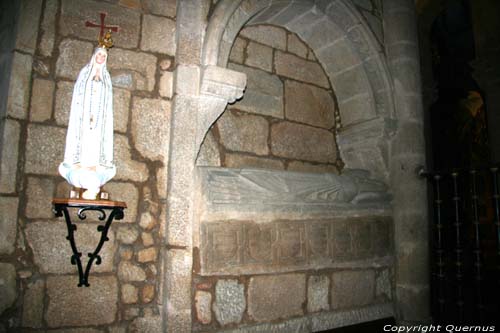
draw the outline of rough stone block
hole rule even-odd
[[[378,297],[382,297],[386,300],[392,300],[392,292],[391,273],[390,269],[385,269],[381,271],[377,274],[376,281],[376,296]]]
[[[430,319],[429,307],[430,301],[429,299],[430,295],[429,286],[419,286],[409,285],[407,286],[397,286],[396,290],[398,302],[398,307],[401,312],[401,317],[408,321],[420,322],[423,321],[428,322]]]
[[[150,230],[154,228],[157,224],[157,220],[156,219],[151,213],[147,212],[141,214],[139,225],[144,229],[146,230]]]
[[[58,0],[47,0],[45,6],[45,7],[41,29],[41,37],[39,46],[39,50],[42,55],[46,57],[52,56],[54,46],[55,38],[55,33],[56,15],[58,7]]]
[[[47,178],[42,178],[28,177],[27,187],[26,192],[27,196],[26,209],[26,216],[29,218],[53,218],[51,199],[54,195],[55,189],[55,185],[53,179]]]
[[[328,129],[332,129],[335,124],[335,119],[334,115],[335,109],[335,103],[331,94],[326,90],[310,85],[287,80],[285,83],[285,94],[286,104],[285,112],[286,118],[292,120],[303,123]]]
[[[280,10],[279,9],[279,14],[275,16],[273,14],[272,18],[268,19],[269,24],[272,24],[280,26],[287,26],[288,22],[293,22],[302,16],[306,13],[312,11],[317,11],[313,3],[306,1],[299,2],[293,3],[285,7],[279,6]]]
[[[50,276],[47,280],[47,289],[48,303],[45,315],[45,320],[49,327],[78,326],[85,326],[89,325],[89,317],[92,321],[91,325],[98,325],[109,324],[115,321],[117,312],[118,292],[118,288],[116,278],[111,276],[91,276],[90,281],[91,286],[88,288],[77,287],[77,277],[73,275],[67,275],[65,276]]]
[[[157,58],[151,54],[140,52],[136,52],[128,50],[114,48],[110,50],[107,64],[109,69],[113,84],[129,90],[141,90],[152,91],[155,86],[155,76],[157,64]]]
[[[286,122],[283,122],[272,125],[271,130],[271,150],[273,155],[287,158],[321,162],[335,162],[337,156],[336,155],[335,143],[333,133],[326,130],[316,128],[304,125]]]
[[[20,138],[20,126],[18,122],[13,120],[7,119],[4,123],[2,142],[9,144],[2,144],[0,148],[1,149],[0,181],[0,193],[12,193],[16,192],[16,185],[18,165],[19,142]]]
[[[121,299],[123,303],[128,304],[134,304],[138,302],[138,289],[134,285],[128,284],[123,284],[121,288]]]
[[[277,51],[275,53],[275,69],[277,74],[297,80],[318,85],[325,88],[330,88],[329,82],[322,67],[318,63],[309,61],[298,57],[294,55]]]
[[[203,324],[210,324],[212,320],[211,307],[212,300],[212,296],[210,292],[198,290],[195,293],[195,302],[196,316],[197,320]]]
[[[118,276],[121,281],[126,282],[141,282],[145,280],[146,280],[146,274],[144,270],[140,267],[136,265],[135,265],[129,261],[121,261],[118,267]]]
[[[123,325],[111,326],[110,325],[108,333],[125,333],[127,332],[127,328],[126,325],[121,324]]]
[[[161,316],[147,316],[145,317],[137,318],[133,320],[130,324],[128,332],[133,333],[160,333],[164,332],[163,329],[162,320]],[[183,332],[182,330],[178,332]]]
[[[100,24],[100,20],[99,13],[104,12],[108,15],[105,18],[105,24],[111,26],[119,26],[119,32],[112,35],[116,47],[135,48],[138,46],[140,26],[140,14],[138,11],[111,4],[86,0],[64,0],[62,2],[60,19],[59,24],[60,32],[65,36],[77,36],[83,39],[95,42],[99,34],[99,28],[89,27],[85,27],[85,22],[89,21],[96,24]]]
[[[236,102],[232,107],[245,111],[280,118],[284,118],[283,109],[283,84],[278,77],[260,70],[234,64],[230,64],[228,68],[247,74],[247,86],[242,99]]]
[[[139,162],[132,158],[131,153],[131,148],[129,144],[129,138],[124,135],[120,135],[115,133],[114,138],[114,156],[115,162],[117,169],[117,174],[114,179],[117,180],[129,180],[134,181],[141,182],[145,181],[148,177],[148,171],[147,167],[145,163]]]
[[[383,20],[377,15],[373,15],[372,13],[368,12],[362,12],[363,17],[365,18],[366,22],[375,36],[376,39],[379,45],[378,48],[382,48],[383,47],[384,37],[384,31]]]
[[[22,54],[18,52],[14,52],[12,63],[12,68],[10,78],[9,92],[7,98],[7,115],[11,116],[18,119],[26,119],[28,113],[29,99],[30,85],[32,66],[33,59],[31,55]]]
[[[390,21],[390,27],[399,27],[396,29],[385,29],[385,35],[384,39],[388,42],[392,41],[405,42],[415,42],[417,38],[418,34],[418,27],[415,21],[416,16],[413,14],[414,9],[402,10],[397,9],[389,13],[389,11],[384,8],[384,18],[385,22]]]
[[[221,166],[221,158],[218,143],[215,139],[213,134],[210,130],[207,134],[201,146],[196,163],[197,166]]]
[[[191,66],[181,65],[176,67],[175,82],[174,82],[176,93],[179,95],[189,95],[194,96],[200,94],[200,67],[196,66]],[[230,79],[224,72],[220,77],[216,77],[214,81],[220,81]],[[205,82],[206,80],[208,69],[206,69],[203,74]],[[210,73],[216,73],[214,70]],[[219,91],[215,92],[218,93]]]
[[[67,230],[65,225],[62,221],[58,222],[34,222],[28,224],[25,231],[26,239],[34,254],[34,261],[42,273],[51,273],[60,274],[77,272],[77,267],[69,262],[73,254],[70,245],[66,239],[67,234]],[[84,266],[86,265],[88,258],[87,254],[93,252],[99,240],[101,233],[97,231],[97,224],[85,222],[77,223],[77,229],[74,234],[76,244],[78,251],[82,253],[81,261]],[[113,232],[108,233],[109,240],[104,245],[100,252],[102,262],[99,266],[94,263],[92,267],[92,272],[109,272],[113,271],[113,262],[116,249]],[[96,216],[89,213],[87,217],[88,220],[97,220]],[[92,275],[89,282],[92,284]],[[73,219],[77,219],[75,215]]]
[[[56,76],[69,79],[74,82],[76,80],[81,69],[90,61],[93,50],[93,44],[89,42],[84,42],[76,40],[64,39],[59,45],[59,56],[56,63]],[[110,65],[110,59],[106,64]]]
[[[283,162],[277,159],[272,159],[252,156],[250,155],[235,154],[231,153],[226,153],[224,166],[230,168],[259,168],[279,170],[284,170]]]
[[[140,250],[137,254],[137,261],[141,263],[152,262],[156,261],[157,255],[157,248],[153,247],[151,247],[146,249]]]
[[[57,84],[56,94],[55,109],[55,114],[54,114],[57,125],[67,126],[69,122],[69,117],[71,106],[72,97],[74,82],[63,81],[59,81]]]
[[[167,178],[168,180],[167,173],[167,169],[166,167],[162,167],[157,169],[156,178],[157,182],[156,183],[157,187],[158,195],[160,199],[166,199],[167,195]]]
[[[47,332],[54,333],[105,333],[105,331],[98,329],[87,327],[83,327],[85,328],[69,328],[55,329],[47,331]],[[30,333],[32,332],[28,332],[26,333]]]
[[[44,308],[43,304],[45,288],[45,282],[42,280],[38,280],[34,282],[29,284],[26,291],[25,291],[23,303],[22,326],[25,327],[37,328],[41,328],[43,324],[43,312]]]
[[[31,104],[30,119],[32,121],[38,122],[42,122],[50,119],[52,114],[53,98],[53,94],[55,87],[54,82],[50,80],[38,79],[34,79],[33,83]]]
[[[199,64],[201,58],[203,39],[205,35],[206,24],[206,20],[210,3],[205,1],[201,2],[178,2],[177,14],[177,19],[184,24],[183,29],[178,30],[177,43],[178,41],[176,59],[176,63],[183,64]]]
[[[263,276],[257,276],[250,279],[248,290],[248,313],[255,321],[268,321],[287,318],[303,314],[302,304],[306,301],[306,284],[305,275],[301,274],[283,274],[285,275]]]
[[[159,93],[161,97],[165,97],[171,99],[173,96],[173,82],[174,78],[173,73],[174,72],[166,71],[162,73],[161,74],[159,82]]]
[[[146,304],[152,302],[155,296],[155,286],[151,284],[146,284],[143,288],[141,292],[141,299],[142,303]]]
[[[373,106],[373,101],[368,93],[356,96],[355,98],[349,98],[345,100],[339,100],[339,110],[343,126],[346,126],[362,122],[366,120],[374,118],[376,115],[375,110]]]
[[[139,235],[139,233],[136,228],[126,225],[128,226],[121,226],[117,227],[113,223],[112,228],[117,231],[116,232],[116,238],[121,242],[124,244],[133,244],[137,239]]]
[[[176,0],[146,0],[144,2],[143,1],[144,9],[148,11],[152,14],[166,16],[174,18],[176,15]]]
[[[345,32],[338,28],[338,26],[319,12],[311,11],[290,24],[287,25],[288,29],[297,33],[305,40],[306,40],[309,47],[315,50],[330,44],[345,34]],[[328,33],[324,32],[328,31]]]
[[[314,275],[309,277],[308,282],[308,299],[307,308],[308,312],[315,312],[323,310],[329,310],[329,304],[328,295],[329,291],[330,279],[326,276],[318,276]]]
[[[339,174],[338,167],[332,164],[315,164],[299,161],[290,161],[287,167],[287,170],[292,171],[304,172],[321,173],[332,173]]]
[[[343,101],[350,98],[364,94],[371,94],[371,87],[366,74],[361,64],[348,70],[335,75],[332,83],[334,86],[334,90],[339,99]]]
[[[7,263],[0,263],[0,315],[7,309],[12,306],[17,297],[16,278],[16,271],[15,267],[11,264]]]
[[[183,250],[168,250],[166,254],[167,265],[166,270],[168,272],[176,272],[176,274],[168,274],[166,278],[165,292],[165,296],[169,301],[169,305],[171,310],[171,317],[172,319],[180,315],[181,317],[188,312],[190,312],[191,306],[191,285],[192,257],[190,252]]]
[[[325,69],[330,75],[334,75],[349,68],[353,67],[362,63],[358,56],[352,48],[349,42],[345,37],[342,37],[337,40],[332,42],[330,45],[322,48],[317,52],[317,56],[323,61],[321,62],[325,64]]]
[[[66,130],[61,128],[39,125],[28,125],[28,134],[26,150],[25,172],[37,174],[58,175],[58,171],[57,170],[59,163],[63,161],[65,144]]]
[[[146,247],[154,245],[155,242],[152,234],[150,233],[143,232],[141,235],[141,238],[144,246],[146,246]]]
[[[138,190],[135,185],[129,183],[113,182],[105,184],[104,189],[109,193],[111,200],[120,201],[124,201],[127,205],[127,207],[124,211],[124,219],[113,223],[122,223],[135,222],[137,218],[137,206],[139,198]]]
[[[169,128],[171,112],[171,105],[169,101],[141,98],[133,98],[131,126],[133,139],[135,144],[135,148],[145,157],[152,160],[160,160],[166,164],[166,159],[168,155],[168,150]]]
[[[173,56],[175,56],[176,46],[176,24],[174,20],[162,17],[150,15],[144,15],[142,23],[141,50],[156,52]]]
[[[129,91],[123,89],[113,88],[113,112],[114,130],[125,133],[127,129],[129,114],[129,110],[131,95]]]
[[[34,53],[36,46],[40,16],[41,16],[42,0],[22,0],[20,6],[17,30],[17,35],[15,48],[32,54]]]
[[[244,114],[239,114],[227,110],[217,122],[221,139],[221,144],[230,150],[237,151],[250,152],[259,155],[264,155],[268,154],[269,150],[267,143],[268,137],[269,125],[267,121],[262,117]]]
[[[19,201],[17,197],[0,197],[0,254],[9,254],[13,252],[15,248],[16,237],[17,233],[17,217],[18,205]]]
[[[367,305],[373,302],[375,290],[375,275],[373,270],[358,270],[354,271],[341,271],[332,274],[332,288],[331,292],[332,304],[332,309],[339,309]]]
[[[401,241],[396,245],[398,248],[398,283],[410,285],[423,285],[428,284],[429,254],[429,250],[426,242],[414,240],[416,241]]]
[[[230,53],[229,58],[230,61],[238,64],[243,64],[245,56],[245,50],[247,43],[246,41],[239,37],[237,37],[234,42],[231,49]]]
[[[245,62],[246,65],[264,70],[268,72],[272,72],[273,53],[273,49],[267,46],[258,43],[250,42],[247,47],[246,52],[247,56]]]
[[[319,313],[311,317],[309,329],[313,332],[319,332],[331,330],[335,328],[341,328],[352,325],[365,323],[386,318],[395,317],[394,306],[392,303],[387,303],[383,304],[378,304],[361,308],[359,308],[341,311],[335,311]],[[373,330],[369,330],[371,333]]]
[[[225,325],[233,323],[237,324],[241,322],[246,305],[244,285],[239,284],[237,280],[224,280],[222,279],[217,281],[216,285],[215,296],[214,310],[217,320],[221,325]]]
[[[286,50],[287,35],[286,31],[282,28],[270,26],[248,26],[240,31],[240,35],[247,38],[269,46],[275,48],[282,50]]]
[[[293,34],[289,34],[288,37],[288,41],[287,48],[288,52],[292,53],[300,57],[305,58],[307,59],[308,49],[307,45],[299,39],[297,35]]]

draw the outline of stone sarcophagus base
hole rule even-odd
[[[204,290],[195,290],[196,297],[214,298],[216,321],[223,326],[228,323],[224,308],[235,308],[235,304],[224,304],[224,291],[219,291],[219,286],[234,284],[242,294],[239,306],[241,313],[229,322],[249,332],[263,324],[266,330],[275,331],[271,322],[280,321],[290,329],[300,317],[301,332],[311,331],[320,315],[325,329],[392,316],[393,262],[393,224],[391,215],[390,196],[384,183],[370,178],[368,172],[360,170],[348,170],[340,174],[315,174],[257,169],[233,169],[198,167],[199,189],[197,223],[194,244],[198,254],[195,265],[197,285],[216,284],[214,295]],[[287,290],[296,290],[295,296],[287,295]],[[200,330],[209,328],[198,323]],[[195,299],[195,304],[200,303],[200,299]]]

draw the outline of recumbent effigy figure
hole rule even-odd
[[[96,199],[102,186],[116,174],[116,168],[113,161],[113,98],[111,77],[106,67],[108,50],[113,44],[111,37],[111,32],[107,32],[103,38],[99,38],[99,45],[94,52],[90,61],[80,72],[74,87],[67,133],[64,160],[59,166],[59,172],[71,185],[84,190],[82,197],[86,199]]]

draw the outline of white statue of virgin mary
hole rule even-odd
[[[96,48],[91,60],[80,72],[74,87],[67,133],[64,160],[59,166],[59,173],[73,186],[84,189],[83,199],[96,199],[101,187],[117,173],[113,160],[113,100],[111,79],[106,67],[107,54],[106,47],[101,47]]]

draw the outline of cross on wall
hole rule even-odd
[[[108,26],[104,24],[105,18],[107,14],[101,11],[100,16],[100,24],[95,23],[88,21],[85,22],[85,26],[88,27],[95,27],[100,28],[99,39],[103,38],[103,34],[105,29],[110,30],[114,32],[118,32],[119,28],[119,27],[114,25],[110,25]]]

